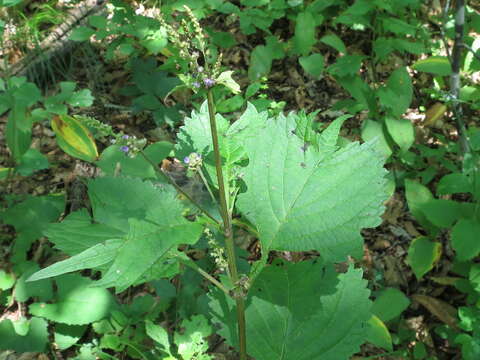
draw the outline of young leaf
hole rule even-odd
[[[426,237],[421,237],[414,239],[411,244],[408,251],[407,262],[411,266],[413,271],[419,281],[426,273],[430,271],[440,258],[442,252],[442,248],[440,243],[431,241]]]
[[[67,154],[80,159],[91,162],[95,161],[98,157],[97,149],[94,138],[89,131],[80,121],[73,117],[66,115],[58,115],[53,118],[51,124],[54,131],[59,145]]]
[[[280,263],[265,268],[250,288],[246,311],[247,353],[257,360],[344,360],[357,351],[365,339],[365,323],[370,317],[370,310],[369,292],[363,279],[361,270],[349,269],[345,274],[336,274],[332,267],[324,268],[321,263],[302,262],[295,264],[286,264]],[[222,292],[215,290],[211,296],[210,306],[214,322],[223,325],[219,333],[226,338],[229,344],[237,347],[237,329],[234,303],[230,298],[226,299]]]
[[[224,71],[217,77],[216,82],[217,84],[221,84],[223,85],[232,91],[232,93],[237,94],[240,92],[240,86],[232,78],[233,71]]]
[[[83,335],[88,326],[84,325],[68,325],[59,323],[55,325],[54,339],[56,344],[60,350],[64,350],[72,346],[78,342]]]
[[[297,251],[318,250],[324,258],[333,261],[342,261],[349,254],[359,255],[361,251],[361,237],[359,233],[361,228],[376,226],[379,222],[379,217],[383,210],[382,203],[386,198],[383,163],[383,158],[373,150],[373,143],[362,144],[352,143],[336,151],[330,147],[316,149],[312,146],[305,146],[304,141],[294,134],[297,115],[292,113],[287,117],[281,115],[275,119],[269,119],[264,127],[246,139],[245,146],[249,159],[244,178],[247,191],[239,195],[237,205],[242,214],[258,229],[263,250],[267,251],[271,249]]]

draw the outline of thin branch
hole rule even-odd
[[[480,54],[476,53],[478,52],[476,51],[472,48],[464,43],[463,42],[462,46],[471,52],[476,59],[480,61]]]
[[[220,225],[220,221],[218,220],[211,214],[205,209],[186,192],[182,188],[160,167],[156,164],[142,151],[140,152],[145,159],[154,169],[157,173],[162,175],[176,190],[184,196],[195,206],[208,217],[212,220],[217,224]]]

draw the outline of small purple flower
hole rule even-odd
[[[209,88],[214,86],[215,84],[215,80],[209,78],[205,78],[203,81],[206,88]]]
[[[198,82],[193,82],[193,84],[192,85],[196,88],[200,88],[201,84]]]
[[[190,157],[188,156],[186,157],[185,157],[183,161],[184,161],[185,164],[188,164],[190,161]]]
[[[128,153],[129,151],[129,147],[127,146],[121,146],[120,150],[125,153]]]
[[[124,140],[129,139],[129,135],[124,135],[123,134],[122,139],[126,139]]]

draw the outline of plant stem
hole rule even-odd
[[[187,266],[196,271],[221,290],[227,295],[229,295],[229,292],[227,288],[216,279],[207,272],[200,267],[193,261],[188,261],[179,257],[179,261],[186,266]]]
[[[202,181],[207,189],[212,200],[216,203],[216,199],[208,183],[208,182],[205,177],[201,168],[200,166],[198,169],[199,176],[201,177]]]
[[[139,152],[145,159],[151,165],[157,173],[162,175],[176,190],[184,196],[195,206],[208,217],[214,221],[218,226],[220,223],[216,218],[205,209],[186,192],[182,188],[160,167],[156,164],[142,151]]]
[[[470,148],[466,132],[466,127],[463,118],[463,114],[462,107],[459,101],[460,85],[460,69],[463,45],[463,34],[465,18],[465,7],[464,0],[457,0],[455,6],[455,37],[451,60],[452,72],[450,79],[450,91],[453,98],[453,111],[457,125],[457,127],[459,134],[459,139],[462,155],[464,155],[469,152]]]
[[[226,196],[225,186],[222,168],[222,164],[218,140],[218,134],[216,125],[214,105],[213,94],[211,88],[207,92],[207,98],[210,124],[215,160],[216,171],[219,189],[220,205],[220,212],[223,220],[223,224],[226,246],[226,253],[231,280],[234,287],[237,285],[239,279],[237,270],[233,235],[231,219],[231,215],[229,211]],[[245,305],[244,298],[240,296],[235,296],[239,342],[239,350],[240,360],[247,360],[246,347],[246,334],[245,311]]]

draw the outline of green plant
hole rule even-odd
[[[117,176],[106,176],[87,183],[92,213],[82,210],[70,214],[59,224],[48,225],[45,233],[56,248],[71,256],[31,275],[29,281],[47,279],[56,276],[79,277],[63,274],[84,269],[100,270],[101,276],[89,289],[103,293],[105,287],[113,287],[120,293],[131,286],[162,278],[170,278],[180,273],[185,266],[195,270],[213,285],[206,298],[208,319],[221,327],[219,333],[240,352],[240,359],[246,359],[247,352],[257,359],[331,359],[348,358],[366,339],[362,329],[371,316],[369,294],[361,271],[350,265],[347,272],[339,274],[334,271],[333,262],[345,261],[348,255],[359,256],[363,250],[359,229],[378,225],[386,194],[382,156],[376,152],[374,142],[337,145],[339,129],[349,116],[340,117],[320,133],[313,131],[311,117],[293,113],[272,117],[250,105],[241,117],[231,124],[215,111],[213,88],[223,85],[234,93],[240,92],[229,71],[221,72],[219,63],[200,65],[197,59],[209,56],[203,30],[187,8],[188,21],[182,24],[182,32],[174,31],[170,25],[164,25],[172,43],[180,49],[187,46],[198,51],[179,53],[189,71],[180,78],[185,85],[207,97],[199,111],[193,111],[178,134],[175,156],[184,160],[192,173],[199,174],[211,196],[199,201],[172,180],[171,176],[155,165],[166,155],[155,158],[142,149],[146,143],[126,135],[113,133],[112,129],[90,119],[75,118],[103,135],[115,136],[116,146],[138,164],[145,160],[158,176],[155,180]],[[237,228],[235,224],[239,224],[260,239],[262,258],[250,265],[238,259],[234,244]],[[208,240],[208,251],[216,261],[216,277],[212,275],[187,256],[197,245],[203,234]],[[268,265],[268,253],[273,250],[294,251],[316,250],[321,255],[296,264],[277,261]],[[75,325],[74,314],[60,319],[54,304],[31,308],[37,315]],[[163,346],[168,355],[168,343],[157,326],[147,322],[147,333]],[[102,300],[98,316],[104,318],[113,310]],[[78,150],[85,146],[87,140],[82,140],[80,147],[65,137],[64,142]],[[191,204],[181,203],[176,195],[178,190]],[[180,340],[176,341],[178,353],[185,359],[190,357],[181,351]],[[77,126],[74,121],[59,117],[66,125]]]
[[[43,169],[48,167],[48,161],[38,150],[30,148],[32,139],[32,128],[34,123],[48,119],[57,114],[65,114],[67,111],[67,106],[88,106],[92,104],[93,99],[89,90],[85,90],[75,91],[76,84],[72,82],[64,82],[60,83],[60,92],[56,95],[44,98],[42,98],[40,91],[34,83],[28,82],[25,77],[12,77],[5,80],[0,78],[0,115],[8,111],[8,118],[6,130],[6,142],[11,153],[12,159],[11,163],[13,171],[13,163],[17,165],[16,169],[23,175],[29,175],[35,171]],[[43,107],[37,104],[43,103]]]

